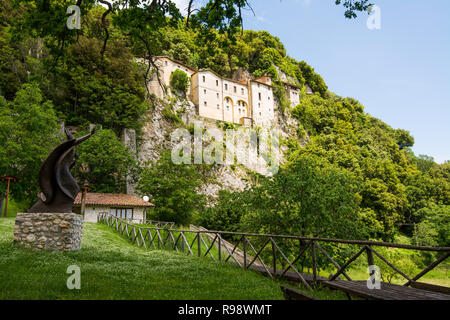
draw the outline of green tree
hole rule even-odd
[[[193,165],[177,165],[172,162],[170,152],[163,152],[158,161],[143,170],[137,185],[137,190],[143,195],[149,196],[155,205],[155,215],[157,219],[164,221],[170,221],[184,225],[190,222],[193,217],[198,215],[204,207],[204,195],[198,194],[199,189],[201,186],[201,177]]]
[[[423,173],[427,173],[432,168],[436,165],[434,158],[426,155],[417,155],[419,156],[415,157],[413,161],[415,162],[418,169]]]
[[[24,84],[18,92],[12,102],[7,102],[4,98],[0,96],[0,139],[1,143],[0,154],[0,175],[10,175],[18,177],[20,181],[14,184],[14,188],[11,188],[13,198],[18,201],[25,201],[29,204],[37,199],[36,196],[39,190],[38,180],[39,170],[42,163],[51,151],[62,139],[59,129],[59,124],[52,103],[45,100],[36,83]]]
[[[220,230],[234,232],[242,231],[241,220],[245,212],[243,208],[245,204],[243,200],[245,193],[237,192],[231,192],[224,190],[220,190],[217,201],[214,206],[209,207],[198,217],[198,221],[196,223],[210,230]]]
[[[417,225],[416,236],[420,245],[431,246],[450,246],[450,205],[444,205],[438,206],[432,204],[431,206],[418,210],[416,214],[422,217],[422,221]]]
[[[187,89],[188,89],[189,81],[187,74],[183,71],[179,69],[178,69],[173,72],[172,72],[170,80],[170,85],[175,89],[184,93],[186,93]]]
[[[360,229],[359,206],[360,198],[357,193],[359,188],[356,181],[350,174],[315,157],[300,157],[292,162],[272,178],[266,179],[260,185],[253,188],[249,194],[249,207],[243,223],[246,228],[256,232],[320,237],[321,236],[341,238],[361,238],[365,236],[365,230]]]
[[[407,130],[401,129],[397,129],[396,132],[396,136],[398,145],[402,148],[407,147],[412,147],[414,144],[414,139]]]
[[[143,86],[142,75],[137,66],[133,61],[133,57],[125,42],[121,41],[111,42],[105,54],[106,61],[102,61],[100,53],[101,41],[97,39],[89,39],[81,36],[77,44],[72,45],[69,49],[66,66],[51,78],[51,85],[47,92],[58,107],[58,111],[63,115],[68,125],[86,125],[90,123],[99,124],[114,130],[119,135],[124,128],[136,129],[139,133],[142,118],[148,109]]]
[[[127,175],[129,175],[131,180],[135,179],[137,172],[137,166],[133,156],[128,149],[124,147],[117,135],[111,129],[105,129],[99,131],[92,137],[78,147],[79,156],[76,177],[80,184],[87,183],[89,186],[94,188],[95,192],[104,193],[126,193],[126,183]]]

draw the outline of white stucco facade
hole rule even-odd
[[[250,118],[249,97],[248,87],[246,83],[242,83],[221,77],[213,72],[208,70],[202,70],[192,75],[192,92],[191,96],[192,100],[198,107],[198,112],[200,116],[222,121],[237,123],[242,123],[241,118]]]
[[[100,213],[106,212],[114,214],[117,211],[114,209],[119,209],[118,207],[98,206],[86,205],[84,219],[85,222],[91,222],[96,223],[99,212]],[[130,221],[134,223],[140,223],[144,220],[145,216],[145,208],[137,207],[133,208],[128,208],[128,210],[132,209],[131,216],[130,215],[130,211],[127,212],[125,207],[125,217],[119,216],[120,217]]]
[[[266,83],[261,82],[257,81],[250,81],[251,85],[251,89],[252,117],[255,125],[261,127],[270,126],[274,120],[274,102],[273,91],[272,86]]]
[[[291,107],[292,108],[297,106],[300,102],[300,90],[298,87],[287,84],[286,87],[287,93],[290,101]]]

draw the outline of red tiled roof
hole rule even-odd
[[[285,84],[287,86],[294,87],[292,88],[300,89],[297,85],[287,82],[283,82],[283,84]]]
[[[118,206],[141,207],[154,207],[154,204],[145,201],[137,196],[129,194],[119,194],[97,193],[87,193],[86,195],[85,204],[88,205],[111,206]],[[81,191],[77,196],[75,200],[74,205],[81,205]]]

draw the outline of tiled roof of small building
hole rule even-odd
[[[300,89],[298,86],[292,83],[287,82],[283,82],[284,85],[292,87],[298,89]]]
[[[85,204],[88,205],[111,206],[117,206],[140,207],[154,207],[154,204],[145,201],[137,196],[128,194],[92,193],[87,193],[86,195]],[[82,193],[80,192],[77,196],[75,200],[74,205],[81,205],[81,197]]]

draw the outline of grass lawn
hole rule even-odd
[[[210,259],[192,257],[172,251],[148,250],[131,245],[129,241],[123,238],[105,225],[84,223],[82,249],[77,252],[66,253],[34,251],[22,249],[13,245],[13,236],[14,218],[1,219],[0,221],[0,299],[283,299],[280,284],[251,271],[247,271],[226,263],[215,262]],[[81,270],[81,290],[67,290],[66,282],[69,275],[66,271],[69,265],[78,265]]]
[[[21,203],[17,203],[14,199],[10,198],[9,197],[7,208],[7,217],[14,217],[16,216],[18,212],[23,212],[27,210],[25,209],[27,206],[28,205]],[[3,217],[3,212],[5,205],[5,199],[3,202],[3,207],[0,211]]]

